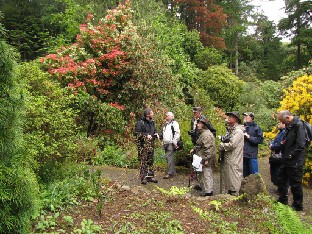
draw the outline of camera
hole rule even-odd
[[[224,143],[228,143],[230,140],[230,135],[226,135],[224,136],[218,136],[219,140]]]

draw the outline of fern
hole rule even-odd
[[[286,206],[280,203],[276,203],[273,207],[277,214],[277,216],[281,229],[281,233],[296,234],[305,234],[312,233],[312,228],[310,227],[307,228],[301,221],[300,218],[296,212],[292,210],[289,206]]]

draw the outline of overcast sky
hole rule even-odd
[[[281,18],[285,18],[286,16],[283,8],[285,7],[284,0],[251,0],[252,4],[256,6],[260,6],[260,7],[263,11],[264,15],[265,15],[271,20],[275,22],[276,25]]]
[[[288,17],[287,16],[284,11],[284,9],[285,5],[284,0],[253,0],[251,1],[252,5],[258,6],[263,10],[263,14],[267,16],[269,20],[274,21],[275,24],[277,25],[280,19],[284,18]],[[282,41],[284,42],[288,42],[291,40],[288,38],[283,38],[282,36]]]

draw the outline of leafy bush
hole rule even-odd
[[[199,86],[206,90],[211,99],[215,102],[216,106],[228,111],[232,110],[237,104],[239,96],[242,90],[244,83],[237,78],[232,72],[232,71],[225,66],[211,66],[205,71],[200,74],[199,82]]]
[[[76,143],[77,137],[81,132],[81,128],[77,125],[75,120],[78,116],[78,112],[70,107],[75,100],[75,96],[71,94],[68,90],[61,88],[59,84],[48,79],[49,75],[41,71],[38,66],[32,63],[26,63],[19,67],[19,76],[24,78],[27,82],[26,101],[26,115],[27,121],[24,128],[25,137],[30,154],[36,159],[38,174],[42,179],[52,179],[51,171],[53,171],[53,166],[66,160],[75,161],[78,148]]]
[[[121,167],[126,167],[127,165],[126,155],[123,153],[122,149],[117,146],[113,145],[114,146],[107,145],[98,155],[98,156],[93,159],[92,162],[95,165],[111,165]]]
[[[53,182],[41,185],[42,192],[41,196],[42,204],[41,203],[42,209],[46,209],[54,212],[65,207],[79,204],[81,200],[89,201],[93,201],[94,199],[98,199],[98,193],[97,189],[102,186],[104,190],[106,189],[107,181],[102,180],[98,175],[100,173],[96,171],[92,171],[84,165],[74,164],[65,164],[58,167],[58,171],[57,176],[55,176]],[[106,192],[105,190],[100,192]]]
[[[223,61],[222,59],[222,55],[214,48],[209,48],[205,47],[195,55],[194,61],[198,68],[202,69],[203,70],[207,70],[209,66],[216,65],[221,65]]]
[[[102,19],[97,23],[93,20],[93,15],[89,16],[86,23],[80,26],[80,33],[77,37],[77,42],[68,47],[59,49],[57,53],[48,55],[40,60],[47,70],[64,85],[70,87],[74,90],[82,90],[91,96],[95,96],[98,100],[112,106],[117,106],[121,109],[125,109],[127,113],[135,111],[142,106],[142,100],[144,100],[146,105],[156,104],[162,101],[168,102],[172,100],[172,96],[176,93],[179,88],[176,84],[177,79],[171,74],[170,63],[167,56],[166,58],[160,50],[156,49],[150,38],[144,38],[139,35],[131,20],[132,18],[132,11],[128,0],[125,5],[120,4],[116,9],[109,10],[106,17]]]

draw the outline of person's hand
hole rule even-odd
[[[250,137],[250,135],[246,133],[244,133],[244,135],[248,140]]]
[[[194,151],[194,149],[191,149],[190,152],[191,155]]]
[[[147,135],[147,139],[150,140],[152,139],[152,136],[151,135]]]
[[[155,136],[159,139],[160,139],[159,135],[160,134],[156,133],[153,135]]]
[[[179,148],[177,144],[174,144],[174,148],[177,149]]]

